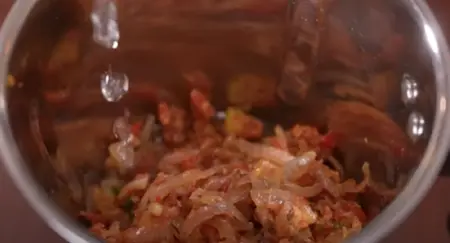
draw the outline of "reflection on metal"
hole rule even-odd
[[[115,0],[94,0],[91,16],[91,18],[93,29],[93,37],[94,41],[103,46],[110,49],[115,49],[118,47],[120,36],[118,25],[118,20],[116,2]]]
[[[425,120],[422,114],[421,114],[417,112],[412,112],[409,117],[407,127],[407,133],[412,140],[412,141],[416,141],[424,134],[425,130]]]
[[[309,87],[309,77],[305,73],[306,68],[305,64],[301,61],[295,53],[291,52],[287,54],[283,70],[283,77],[281,82],[277,89],[278,94],[283,101],[287,103],[292,105],[296,105],[302,102],[307,94]]]
[[[401,89],[402,101],[406,104],[410,104],[415,103],[418,97],[419,93],[418,84],[416,80],[409,74],[405,73],[402,78]]]
[[[423,27],[424,27],[425,37],[426,41],[427,41],[430,48],[432,52],[437,53],[439,52],[439,49],[437,41],[436,36],[433,29],[430,25],[425,23]]]

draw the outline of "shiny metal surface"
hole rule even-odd
[[[1,62],[0,72],[2,77],[3,85],[0,86],[0,94],[2,97],[0,103],[0,120],[2,137],[0,143],[2,158],[7,169],[13,180],[26,199],[30,202],[33,209],[37,211],[40,216],[44,218],[47,224],[62,237],[69,242],[97,242],[94,238],[90,237],[86,231],[76,224],[74,220],[70,218],[61,211],[55,203],[50,200],[43,188],[35,183],[30,171],[23,162],[24,160],[17,147],[14,145],[15,141],[9,128],[8,112],[7,114],[6,87],[5,83],[8,72],[9,59],[12,53],[12,46],[16,39],[22,26],[23,26],[26,19],[24,13],[29,13],[39,0],[33,0],[31,1],[16,1],[6,19],[0,32],[1,54],[4,58]]]
[[[416,102],[419,95],[419,89],[417,81],[410,75],[406,73],[405,73],[402,78],[402,99],[405,104],[413,104]]]
[[[436,102],[433,126],[428,129],[433,130],[430,136],[427,148],[421,162],[401,195],[376,219],[359,235],[350,242],[375,242],[389,232],[411,212],[432,184],[441,166],[448,144],[448,129],[445,121],[448,120],[448,108],[449,102],[447,96],[450,92],[446,67],[448,63],[447,48],[436,22],[423,2],[413,1],[405,1],[420,24],[420,28],[426,33],[427,47],[430,51],[436,82]],[[2,98],[0,103],[1,115],[0,146],[4,163],[15,182],[36,210],[56,232],[70,242],[93,242],[91,238],[49,200],[41,187],[37,186],[24,157],[15,144],[16,137],[10,130],[11,116],[8,112],[8,102],[6,88],[3,84],[0,93]],[[25,15],[37,1],[19,2],[15,5],[0,34],[3,58],[0,64],[0,72],[5,84],[11,57],[13,54],[12,43],[14,43],[25,20]]]

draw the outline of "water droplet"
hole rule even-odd
[[[116,73],[109,70],[108,72],[104,73],[101,77],[101,91],[105,99],[110,102],[115,102],[119,100],[128,92],[129,88],[129,80],[126,74],[120,73]]]
[[[410,104],[415,103],[418,97],[419,92],[418,85],[417,81],[410,75],[408,74],[404,74],[402,78],[401,89],[402,101],[406,104]]]
[[[120,140],[122,141],[126,141],[130,140],[131,134],[132,136],[131,128],[126,118],[127,117],[120,117],[116,119],[113,124],[113,132],[116,137]]]
[[[423,116],[420,113],[416,112],[412,112],[409,117],[407,127],[407,133],[409,136],[413,141],[417,141],[425,132],[425,120]]]
[[[132,168],[134,165],[134,161],[135,153],[133,147],[125,141],[121,141],[110,145],[109,150],[112,157],[119,162],[122,168]]]
[[[93,29],[93,37],[94,41],[103,46],[107,48],[114,49],[118,47],[120,36],[118,25],[118,20],[117,9],[115,0],[95,0],[93,6],[91,14],[91,18]]]

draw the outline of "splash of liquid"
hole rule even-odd
[[[116,119],[113,124],[113,132],[116,137],[119,141],[111,145],[109,149],[114,158],[120,163],[122,168],[128,169],[133,167],[134,165],[135,152],[133,146],[134,135],[132,134],[130,123],[129,125],[127,110],[124,115]]]
[[[93,6],[91,14],[91,18],[93,29],[93,40],[100,45],[106,48],[111,49],[116,49],[119,44],[120,34],[118,24],[118,16],[117,11],[116,0],[93,0]]]

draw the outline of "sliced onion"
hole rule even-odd
[[[215,216],[224,215],[237,220],[237,222],[244,226],[248,229],[250,227],[248,221],[236,207],[228,202],[223,201],[212,205],[203,206],[190,212],[182,226],[181,230],[182,238],[187,239],[192,232],[201,225],[215,217]]]
[[[242,152],[256,159],[265,159],[277,164],[279,166],[283,166],[287,162],[295,159],[295,157],[288,152],[276,148],[268,145],[251,143],[247,141],[238,138],[235,142],[235,146]]]
[[[277,125],[276,127],[275,125],[274,132],[275,134],[278,142],[280,146],[282,149],[287,151],[288,149],[288,144],[286,134],[284,130],[281,126]]]
[[[312,234],[308,226],[312,222],[316,222],[316,216],[314,213],[312,218],[308,219],[307,215],[310,210],[309,206],[301,211],[296,211],[293,204],[287,202],[278,213],[275,219],[275,229],[277,233],[277,237],[288,237],[286,238],[295,237],[296,238],[291,240],[294,242],[311,242]],[[290,242],[289,240],[284,242]],[[314,221],[309,221],[312,219]]]
[[[306,173],[308,169],[310,164],[314,161],[315,161],[316,156],[317,156],[315,152],[311,151],[309,151],[296,158],[289,161],[285,163],[284,170],[284,174],[287,181],[300,178],[300,177]]]
[[[219,190],[219,189],[224,187],[225,185],[230,183],[229,178],[221,176],[213,176],[215,177],[211,177],[203,186],[204,189],[209,190]]]
[[[251,196],[257,208],[262,209],[268,209],[273,210],[275,214],[279,214],[282,207],[290,207],[292,208],[292,214],[291,223],[295,223],[295,226],[299,228],[304,228],[313,223],[317,220],[317,214],[312,210],[307,201],[303,198],[299,196],[294,195],[288,191],[277,189],[270,189],[266,190],[251,190]],[[287,206],[284,204],[288,204]]]
[[[371,141],[367,143],[366,141],[360,139],[356,139],[352,141],[352,142],[363,147],[366,147],[371,148],[375,151],[379,151],[380,152],[384,155],[380,161],[384,164],[385,169],[386,181],[392,184],[395,180],[395,164],[391,162],[393,162],[392,157],[392,153],[388,146],[375,142],[372,139]],[[350,158],[352,154],[355,153],[350,150],[348,155]]]
[[[153,115],[148,115],[146,118],[139,137],[140,141],[143,143],[149,142],[152,135],[153,130],[155,125],[155,116]]]
[[[227,219],[221,218],[217,218],[212,220],[209,224],[216,229],[219,235],[219,238],[225,242],[233,243],[237,241],[236,237],[237,233],[235,229],[232,225]]]
[[[240,188],[246,185],[250,185],[251,184],[251,180],[250,177],[246,176],[245,176],[243,177],[242,177],[238,180],[236,182],[234,186],[234,188]]]
[[[371,180],[369,165],[367,162],[363,164],[362,170],[364,175],[364,179],[363,180],[360,184],[356,184],[354,180],[348,180],[341,184],[340,186],[340,190],[342,194],[349,193],[359,193],[363,191],[369,184]]]
[[[329,156],[327,159],[331,164],[335,170],[339,172],[341,178],[344,178],[345,174],[344,176],[344,169],[340,162],[335,158],[333,156]]]
[[[285,237],[289,237],[290,235],[290,227],[291,223],[290,223],[288,218],[288,214],[291,214],[293,210],[290,204],[286,203],[284,204],[283,204],[281,209],[277,214],[275,218],[275,229],[277,234],[280,238]]]
[[[334,182],[326,175],[322,169],[318,169],[316,173],[317,177],[322,185],[331,195],[335,197],[339,197],[340,195],[340,189],[338,184]]]
[[[181,187],[192,184],[200,180],[205,179],[217,173],[219,168],[216,167],[203,171],[196,169],[186,171],[176,176],[167,178],[163,183],[156,185],[151,185],[145,193],[141,200],[139,206],[139,210],[145,209],[149,201],[155,201],[158,199],[162,199],[166,197],[170,193],[176,190]]]
[[[208,191],[201,188],[198,188],[193,192],[189,198],[194,204],[201,205],[209,205],[214,204],[218,202],[223,201],[223,193],[221,193],[217,191]]]
[[[281,205],[287,201],[291,200],[291,194],[288,192],[283,190],[277,189],[268,189],[266,190],[251,190],[250,194],[253,201],[257,207],[262,207],[268,204],[271,205]]]
[[[229,202],[234,204],[245,200],[249,198],[250,194],[250,188],[247,189],[243,188],[241,189],[236,189],[231,191],[225,195],[224,196],[225,199]]]
[[[255,165],[253,170],[250,175],[251,182],[254,189],[262,189],[272,187],[279,188],[282,181],[283,176],[283,172],[282,168],[267,161],[262,160]]]
[[[287,183],[283,186],[288,190],[294,192],[296,195],[307,198],[314,197],[321,193],[323,189],[323,185],[319,183],[315,183],[314,185],[310,186],[304,187],[291,183]]]
[[[232,183],[234,179],[236,179],[237,176],[239,172],[238,170],[233,170],[233,172],[227,175],[223,176],[219,176],[211,177],[202,187],[208,190],[219,190],[224,188],[228,188]]]
[[[134,192],[137,191],[141,191],[146,189],[148,185],[149,181],[149,177],[150,178],[148,174],[139,174],[130,182],[123,187],[120,191],[117,197],[119,200],[123,200]]]
[[[196,149],[182,149],[177,151],[167,154],[160,160],[159,164],[159,168],[160,170],[168,173],[172,173],[178,171],[178,167],[182,162],[197,156],[200,152],[200,150]]]

